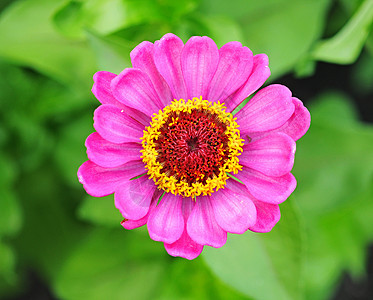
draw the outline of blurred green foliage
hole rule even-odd
[[[95,198],[86,195],[76,176],[77,167],[86,159],[84,140],[92,131],[92,113],[98,104],[90,92],[94,71],[101,70],[119,72],[130,65],[129,52],[142,40],[155,41],[168,32],[173,32],[186,41],[191,35],[209,35],[220,45],[236,39],[256,53],[266,52],[269,57],[272,74],[271,81],[289,72],[302,76],[312,76],[317,60],[342,64],[354,64],[365,47],[364,55],[354,66],[351,81],[357,92],[366,95],[373,92],[373,34],[372,28],[373,0],[347,0],[271,0],[265,1],[243,0],[181,0],[85,0],[20,0],[1,2],[0,10],[0,162],[0,297],[15,296],[27,288],[30,271],[39,277],[58,299],[297,299],[326,299],[331,296],[344,271],[358,279],[364,276],[366,247],[373,239],[373,161],[372,156],[373,126],[361,123],[352,98],[338,90],[321,93],[310,105],[312,124],[308,133],[299,141],[294,172],[299,185],[290,199],[281,205],[282,218],[272,232],[267,234],[246,233],[240,236],[230,235],[226,246],[220,249],[205,248],[202,256],[191,262],[168,256],[160,243],[150,240],[144,227],[127,233],[120,225],[121,217],[113,204],[113,197]]]

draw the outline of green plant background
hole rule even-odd
[[[352,74],[350,82],[358,95],[373,95],[373,0],[269,0],[265,1],[247,0],[85,0],[3,0],[0,6],[0,299],[30,299],[27,293],[35,290],[35,281],[55,299],[256,299],[260,300],[325,299],[332,297],[344,274],[348,273],[355,280],[362,280],[366,274],[367,249],[373,238],[373,126],[362,122],[352,95],[338,90],[319,90],[315,85],[316,97],[305,99],[312,118],[311,130],[298,142],[294,172],[299,185],[291,197],[281,205],[282,218],[272,232],[267,234],[246,233],[242,235],[230,235],[227,244],[218,250],[206,246],[202,255],[193,261],[168,256],[162,244],[151,240],[145,228],[127,231],[120,226],[121,216],[114,206],[112,196],[94,198],[87,195],[77,180],[76,170],[86,159],[84,140],[93,130],[93,111],[99,104],[90,92],[94,72],[101,70],[119,72],[130,65],[129,52],[142,40],[155,41],[168,31],[178,35],[186,42],[191,35],[209,35],[220,45],[236,39],[256,53],[267,53],[270,59],[271,82],[277,82],[286,74],[293,74],[292,89],[304,78],[312,76],[317,68],[317,61],[349,65]],[[320,81],[329,77],[324,73]]]

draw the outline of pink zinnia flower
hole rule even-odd
[[[204,245],[219,248],[227,242],[227,232],[241,234],[248,230],[259,232],[269,232],[281,217],[278,204],[286,200],[296,187],[296,180],[290,172],[293,166],[295,150],[295,141],[305,134],[310,124],[310,114],[299,99],[294,98],[287,87],[280,85],[270,85],[255,94],[249,102],[232,117],[232,113],[239,104],[261,86],[269,76],[268,59],[265,54],[253,55],[249,48],[243,46],[238,42],[230,42],[218,49],[213,40],[207,37],[193,37],[184,45],[180,38],[172,34],[167,34],[155,43],[142,42],[131,53],[132,68],[125,69],[118,75],[102,71],[95,74],[92,92],[102,104],[94,113],[94,132],[86,140],[88,160],[79,169],[78,176],[86,191],[93,196],[99,197],[115,193],[115,204],[125,218],[122,222],[123,228],[132,229],[147,224],[150,237],[154,240],[164,242],[166,250],[170,255],[193,259],[201,253]]]

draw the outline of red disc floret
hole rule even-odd
[[[163,173],[180,181],[186,182],[190,185],[196,182],[200,182],[205,184],[207,179],[215,177],[219,175],[220,169],[225,163],[229,157],[228,136],[225,134],[227,125],[221,122],[217,115],[207,110],[197,109],[193,109],[189,112],[184,111],[178,112],[172,112],[168,117],[166,121],[160,129],[160,134],[154,143],[157,154],[157,162],[161,163]]]

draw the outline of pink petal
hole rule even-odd
[[[263,138],[247,144],[243,148],[243,152],[239,159],[241,165],[249,167],[269,176],[281,176],[290,172],[293,166],[296,147],[294,140],[284,133],[271,133]]]
[[[222,246],[226,243],[227,237],[227,233],[220,227],[216,221],[211,202],[214,201],[207,196],[198,196],[196,202],[196,204],[191,213],[188,219],[187,224],[187,231],[190,237],[197,243],[203,245],[208,245],[213,247],[218,248]]]
[[[139,69],[132,68],[128,68],[121,72],[117,77],[112,80],[111,85],[111,89],[113,94],[117,100],[121,102],[127,106],[134,108],[140,111],[149,116],[163,108],[162,103],[158,96],[148,75],[144,72]]]
[[[92,92],[96,97],[102,104],[109,104],[117,106],[122,108],[123,104],[117,101],[113,95],[112,95],[110,87],[111,82],[117,75],[113,73],[105,71],[100,71],[95,73],[93,77],[94,83],[92,88]]]
[[[140,143],[131,143],[115,144],[108,141],[102,138],[98,133],[94,132],[86,139],[87,154],[89,159],[98,165],[105,167],[117,167],[122,165],[129,161],[134,160],[139,160],[141,156],[141,152],[142,146]]]
[[[125,229],[130,230],[140,227],[146,224],[148,219],[148,214],[142,218],[138,220],[134,220],[124,219],[121,223],[121,224]]]
[[[160,190],[156,190],[154,194],[148,211],[146,215],[140,219],[136,220],[124,219],[121,223],[121,224],[125,229],[130,230],[140,227],[146,224],[149,216],[152,212],[156,206],[159,198],[162,192]]]
[[[246,140],[254,141],[263,137],[271,133],[278,132],[282,132],[288,135],[295,141],[302,137],[306,133],[309,128],[311,119],[309,111],[304,107],[302,102],[293,96],[292,101],[295,107],[295,110],[292,116],[282,126],[271,131],[263,132],[256,132],[250,133],[249,138],[247,135]]]
[[[146,173],[144,166],[144,163],[140,160],[136,161],[131,161],[127,163],[122,166],[115,168],[107,168],[101,167],[90,161],[87,161],[80,166],[78,173],[79,182],[82,183],[87,193],[93,196],[98,197],[106,196],[110,194],[114,193],[116,187],[123,182],[128,181],[129,179],[144,173]]]
[[[154,43],[154,61],[157,68],[159,72],[163,77],[166,81],[170,88],[173,98],[178,100],[182,98],[187,99],[186,87],[185,85],[181,68],[181,53],[184,45],[181,39],[174,34],[168,33],[159,40]]]
[[[235,193],[243,196],[248,197],[253,200],[254,199],[247,189],[245,185],[232,178],[231,177],[228,181],[227,179],[226,185],[225,187]]]
[[[163,106],[169,105],[173,99],[170,89],[168,85],[164,79],[160,74],[154,63],[154,46],[151,42],[144,41],[137,46],[131,51],[130,55],[132,64],[134,68],[137,68],[145,72],[149,77],[152,82],[155,89],[161,101]]]
[[[247,230],[251,226],[255,224],[256,220],[256,209],[254,204],[250,198],[244,196],[227,189],[220,189],[211,196],[212,201],[211,202],[212,206],[215,216],[216,221],[220,227],[224,230],[228,232],[234,233],[241,234]]]
[[[148,229],[150,237],[154,240],[158,241],[162,241],[168,244],[171,244],[178,240],[182,234],[184,229],[184,219],[182,213],[182,197],[174,195],[170,193],[165,193],[162,199],[158,205],[150,215],[148,221]]]
[[[181,63],[184,80],[187,89],[188,99],[202,96],[205,100],[206,98],[210,82],[213,77],[217,67],[219,59],[219,54],[218,49],[215,43],[212,39],[207,37],[193,36],[188,41],[183,48],[181,56]]]
[[[289,89],[283,85],[273,84],[259,91],[236,115],[238,124],[240,125],[240,131],[243,136],[252,132],[261,132],[271,130],[281,126],[290,118],[293,113],[295,108],[291,98],[291,93]]]
[[[304,106],[302,102],[293,96],[292,100],[295,107],[295,111],[291,117],[284,125],[274,131],[279,132],[283,132],[290,136],[295,141],[302,137],[306,133],[310,126],[311,119],[309,111]]]
[[[258,54],[253,57],[253,65],[252,72],[247,81],[243,84],[241,88],[236,91],[233,95],[226,100],[227,111],[232,111],[244,100],[250,95],[263,85],[270,75],[270,70],[268,66],[268,59],[267,55],[263,54]]]
[[[277,204],[273,204],[260,201],[256,199],[250,194],[245,185],[244,185],[233,179],[229,179],[226,185],[226,189],[233,191],[238,194],[249,198],[254,204],[256,208],[257,217],[256,218],[256,223],[248,228],[251,230],[257,232],[269,232],[280,219],[280,212],[279,208]]]
[[[195,204],[195,202],[190,198],[183,198],[182,210],[184,219],[184,230],[180,238],[175,242],[171,244],[165,244],[165,248],[168,253],[173,256],[183,257],[187,259],[191,260],[197,257],[201,253],[203,249],[203,245],[198,244],[193,240],[190,237],[187,232],[186,226],[188,218]]]
[[[93,76],[94,84],[92,90],[93,93],[99,101],[103,104],[110,104],[118,107],[125,110],[126,113],[139,122],[147,127],[150,122],[150,118],[148,116],[137,110],[127,106],[118,101],[112,94],[110,86],[111,82],[117,75],[109,72],[103,71],[99,71]]]
[[[151,120],[150,116],[149,116],[138,110],[128,106],[123,105],[124,107],[124,112],[125,112],[140,125],[141,125],[142,130],[145,126],[149,126],[149,124]]]
[[[134,220],[140,219],[146,215],[149,209],[150,204],[157,187],[154,183],[152,179],[148,179],[148,176],[145,175],[140,178],[124,182],[116,188],[115,193],[115,205],[120,211],[124,218]]]
[[[112,105],[102,105],[96,109],[94,113],[94,127],[101,137],[113,143],[136,142],[141,142],[140,138],[143,136],[144,127],[139,123],[128,115],[124,110]]]
[[[264,233],[265,232],[270,232],[279,220],[281,216],[279,206],[276,204],[272,204],[259,201],[254,201],[256,207],[257,213],[257,220],[255,224],[249,228],[251,231]]]
[[[253,56],[251,50],[246,47],[242,47],[241,43],[237,42],[229,42],[221,47],[219,50],[219,63],[215,74],[210,84],[209,92],[207,98],[210,101],[220,101],[222,102],[245,83],[252,71],[253,63]]]
[[[181,257],[185,258],[189,260],[193,260],[194,259],[200,255],[203,249],[203,245],[201,245],[192,240],[188,234],[186,229],[185,228],[180,238],[175,242],[171,244],[165,244],[165,248],[169,255],[176,257]]]
[[[251,194],[256,198],[261,201],[269,203],[278,204],[286,200],[294,190],[296,186],[296,181],[293,175],[289,173],[279,177],[275,177],[267,176],[259,172],[244,166],[242,171],[235,176],[244,183]]]

